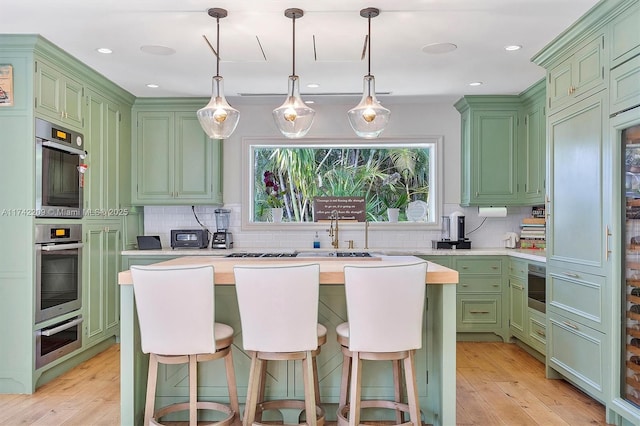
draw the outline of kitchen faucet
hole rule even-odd
[[[329,236],[332,237],[332,245],[335,249],[339,249],[339,231],[338,218],[338,214],[337,210],[332,210],[330,217],[331,222],[330,223]],[[335,229],[334,226],[334,219],[335,221]]]

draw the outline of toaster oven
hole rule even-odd
[[[209,247],[209,231],[202,229],[194,229],[190,230],[171,230],[171,245],[172,249],[179,248],[196,248],[203,249]]]

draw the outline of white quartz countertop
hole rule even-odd
[[[457,256],[500,255],[509,256],[546,263],[546,252],[543,250],[521,249],[493,248],[461,249],[457,250],[433,249],[427,248],[423,249],[409,248],[381,248],[359,249],[360,248],[348,249],[342,248],[337,251],[359,252],[368,252],[392,256],[399,256],[403,255],[418,256],[422,255],[435,256]],[[293,249],[258,247],[253,248],[221,249],[171,249],[171,248],[156,250],[127,250],[120,252],[124,256],[204,256],[223,257],[232,253],[252,252],[265,253],[327,251],[336,251],[332,249],[315,249],[303,248]]]

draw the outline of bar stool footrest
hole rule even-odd
[[[221,403],[205,401],[197,401],[197,410],[208,410],[220,412],[228,415],[224,419],[210,422],[209,424],[220,426],[228,426],[234,424],[234,422],[239,413],[235,413],[229,406]],[[150,422],[153,425],[163,426],[157,419],[161,418],[171,413],[183,411],[188,412],[190,406],[189,402],[182,402],[180,403],[176,403],[163,407],[155,412],[153,417]]]
[[[408,416],[409,412],[409,405],[407,404],[393,401],[383,400],[362,400],[360,403],[360,409],[371,408],[381,408],[405,412]],[[337,408],[337,426],[348,426],[349,423],[347,415],[350,410],[350,406],[348,404]],[[390,426],[415,426],[413,422],[409,421],[407,422],[394,424]],[[366,425],[366,423],[360,423],[360,425]]]

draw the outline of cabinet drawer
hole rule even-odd
[[[547,267],[547,306],[552,306],[560,311],[571,320],[582,323],[597,330],[604,332],[606,326],[605,307],[605,289],[606,277],[599,276],[557,267]]]
[[[546,352],[546,328],[545,319],[543,315],[538,316],[530,311],[529,322],[528,326],[529,334],[529,342],[530,346],[543,354],[547,353]]]
[[[606,360],[606,353],[608,346],[605,335],[584,325],[569,319],[557,313],[553,309],[548,311],[550,328],[548,332],[547,357],[548,366],[563,374],[575,384],[593,396],[602,400],[605,394],[604,369],[607,365]]]
[[[493,292],[500,293],[502,290],[502,280],[501,276],[486,276],[464,275],[459,275],[459,283],[457,289],[458,293],[481,292]]]
[[[514,277],[523,278],[527,278],[527,269],[528,265],[527,261],[523,260],[515,259],[510,259],[509,264],[509,275]]]
[[[472,295],[457,296],[458,331],[468,328],[485,328],[489,327],[494,329],[500,326],[501,320],[501,296],[493,296],[485,297],[481,295],[472,296]]]
[[[456,269],[461,274],[502,274],[502,260],[493,258],[475,258],[473,259],[456,259]]]
[[[610,113],[614,113],[619,112],[640,104],[640,56],[638,56],[612,70],[610,74]]]

